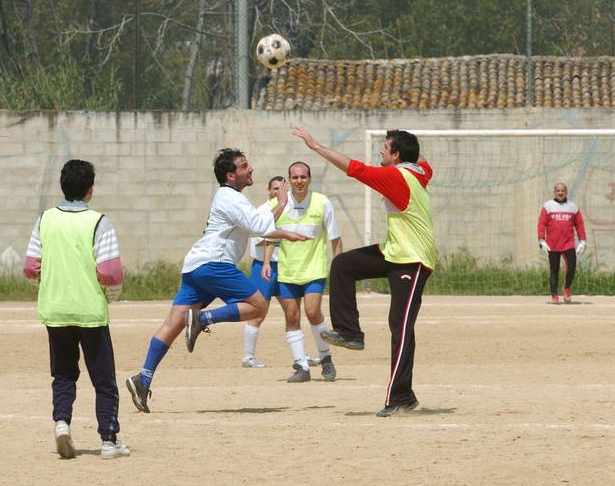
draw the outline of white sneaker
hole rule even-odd
[[[101,457],[104,459],[111,459],[128,456],[130,455],[130,449],[120,441],[118,439],[115,443],[108,441],[103,441],[101,449]]]
[[[242,367],[247,368],[264,368],[265,364],[261,361],[254,357],[244,357],[242,361]]]
[[[73,441],[72,441],[70,429],[69,425],[64,421],[57,421],[55,427],[55,431],[56,449],[61,458],[68,459],[76,457],[76,453]]]

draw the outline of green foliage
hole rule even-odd
[[[521,269],[513,266],[509,257],[502,258],[499,263],[483,262],[471,255],[467,249],[463,249],[458,253],[442,259],[438,263],[436,269],[428,281],[425,290],[425,294],[440,295],[549,295],[548,270],[548,263],[544,268],[536,269]],[[583,266],[578,264],[573,287],[573,294],[586,295],[615,295],[615,280],[614,275]],[[368,288],[372,291],[380,293],[390,293],[387,279],[378,279],[369,282]],[[559,282],[563,285],[563,267]]]
[[[166,262],[155,262],[133,272],[125,272],[125,278],[121,300],[168,300],[174,297],[179,287],[180,277],[180,267]],[[0,280],[0,301],[37,301],[38,287],[22,276],[2,276]]]
[[[0,109],[27,110],[53,109],[64,110],[181,109],[186,88],[188,108],[202,110],[226,108],[234,103],[235,63],[239,56],[235,51],[235,2],[140,0],[140,16],[136,16],[136,3],[117,0],[86,2],[79,0],[56,0],[20,1],[8,0],[1,12],[2,34],[0,38]],[[251,70],[249,82],[255,82],[259,73],[253,54],[258,38],[275,31],[288,38],[293,48],[293,56],[329,59],[361,59],[438,57],[500,53],[524,54],[526,50],[526,3],[501,0],[411,0],[339,0],[333,3],[320,0],[297,0],[290,2],[271,0],[252,0],[248,2]],[[613,5],[611,0],[533,0],[533,55],[610,56],[615,54]],[[197,37],[199,44],[193,72],[188,71]],[[201,6],[205,11],[201,32],[197,31]]]
[[[104,110],[117,105],[120,89],[120,84],[113,70],[98,73],[90,86],[90,93],[86,93],[85,85],[83,81],[84,75],[80,67],[73,58],[63,55],[56,63],[45,69],[27,71],[21,80],[17,75],[9,73],[0,77],[0,109],[15,110]]]
[[[172,299],[178,290],[181,276],[179,266],[165,262],[157,262],[146,266],[137,272],[126,272],[121,300],[165,300]]]
[[[499,263],[481,262],[465,249],[456,254],[441,260],[426,286],[425,294],[440,295],[549,295],[548,268],[534,269],[518,269],[512,266],[510,258],[503,258]],[[164,262],[156,262],[134,272],[126,272],[121,300],[171,300],[175,295],[180,283],[180,266]],[[613,274],[594,270],[585,266],[578,266],[572,294],[583,295],[615,295],[615,279]],[[0,276],[0,301],[36,301],[38,288],[21,276]],[[357,283],[357,289],[361,291],[366,290],[379,293],[390,293],[387,279],[375,279]],[[249,273],[248,265],[241,263],[240,268],[245,274]],[[563,284],[563,273],[560,280]]]
[[[20,275],[21,276],[0,276],[0,301],[36,301],[38,294],[38,288],[34,282]]]
[[[312,57],[328,57],[336,59],[377,58],[438,57],[500,53],[526,54],[527,46],[527,2],[514,2],[499,0],[439,0],[415,0],[408,2],[397,0],[356,0],[339,4],[335,10],[338,17],[348,29],[324,29],[312,35],[313,43]],[[533,1],[533,55],[582,56],[614,55],[613,30],[614,26],[613,5],[610,0],[598,0],[590,2],[583,0]]]
[[[535,34],[533,51],[538,54],[545,53],[552,55],[567,56],[614,56],[614,42],[613,31],[615,27],[614,6],[611,0],[568,0],[560,2],[552,2],[534,1],[534,30]]]

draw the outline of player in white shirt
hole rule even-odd
[[[246,250],[250,236],[305,241],[306,237],[297,233],[276,229],[274,221],[281,213],[286,203],[286,197],[270,212],[259,211],[240,191],[253,184],[252,175],[253,170],[242,151],[226,148],[220,151],[214,160],[214,172],[220,186],[213,198],[203,237],[197,241],[186,255],[183,263],[180,287],[167,318],[152,338],[141,372],[125,380],[134,404],[138,410],[149,413],[147,400],[151,395],[150,387],[154,372],[175,339],[185,327],[187,351],[192,352],[197,336],[210,325],[217,322],[234,322],[260,318],[266,313],[267,302],[255,285],[236,267]],[[206,308],[218,297],[227,305],[210,310]]]

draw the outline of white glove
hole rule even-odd
[[[586,247],[586,244],[584,240],[580,240],[576,248],[576,253],[580,255],[581,254],[585,251]]]
[[[547,253],[550,251],[550,247],[549,247],[544,239],[540,239],[539,242],[539,248]]]

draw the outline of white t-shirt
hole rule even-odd
[[[243,256],[247,247],[250,236],[262,236],[275,230],[274,216],[270,211],[259,211],[240,191],[228,186],[221,186],[217,191],[212,201],[204,236],[196,242],[184,258],[182,273],[187,273],[206,263],[213,262],[227,262],[237,265]]]
[[[327,197],[324,202],[322,226],[310,224],[302,225],[300,224],[290,227],[285,226],[285,229],[303,234],[316,239],[323,229],[326,231],[328,240],[332,240],[341,237],[332,203]],[[288,192],[288,201],[283,212],[290,218],[295,219],[299,219],[304,216],[308,207],[309,207],[313,191],[310,190],[304,200],[300,202],[296,201],[291,191]]]
[[[266,239],[257,237],[251,237],[249,245],[249,253],[251,258],[258,260],[262,262],[264,259],[265,245],[257,246]],[[260,211],[271,212],[271,202],[267,201],[259,206],[257,209]],[[277,242],[272,254],[271,261],[275,263],[278,259],[279,247],[279,242]]]
[[[104,214],[96,228],[93,247],[94,251],[94,258],[98,264],[120,257],[118,241],[116,233],[108,218]],[[32,231],[26,254],[26,256],[38,259],[42,256],[40,236],[40,214]],[[69,201],[63,200],[57,207],[63,211],[83,211],[89,208],[88,204],[81,200]]]

